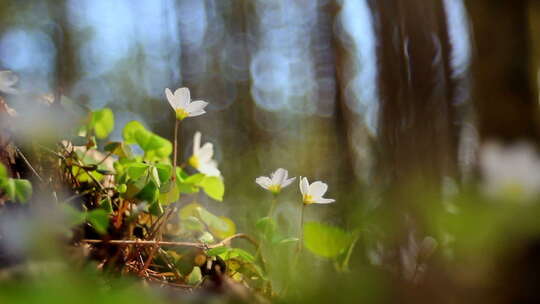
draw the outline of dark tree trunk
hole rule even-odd
[[[503,0],[471,0],[467,2],[473,22],[473,29],[475,44],[475,58],[473,67],[474,83],[473,96],[475,105],[477,109],[478,125],[481,138],[501,138],[507,140],[513,140],[523,138],[538,139],[537,118],[537,104],[536,95],[530,75],[531,59],[530,39],[528,23],[528,1],[522,0],[507,1]]]

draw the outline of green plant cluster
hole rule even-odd
[[[181,164],[174,169],[170,159],[173,152],[173,146],[171,142],[147,129],[139,121],[132,121],[126,124],[122,131],[122,141],[110,141],[106,140],[114,129],[114,114],[109,108],[88,112],[72,140],[61,143],[56,154],[62,161],[62,167],[65,172],[66,181],[83,200],[83,204],[65,203],[64,208],[74,226],[88,226],[105,238],[109,235],[122,231],[124,239],[154,240],[159,235],[162,240],[192,242],[202,248],[209,246],[203,253],[210,260],[218,257],[226,262],[228,273],[238,281],[254,278],[263,281],[263,271],[252,254],[243,249],[220,245],[219,241],[235,236],[237,226],[231,219],[213,214],[197,202],[198,193],[203,192],[214,201],[222,202],[225,191],[223,177],[211,176],[186,168],[187,164]],[[170,272],[179,271],[181,283],[198,285],[204,277],[197,275],[206,264],[194,262],[194,253],[189,250],[167,248],[163,251],[164,256],[154,259],[153,263],[173,266]],[[178,201],[186,195],[188,203],[181,206]],[[160,226],[160,221],[167,222]]]

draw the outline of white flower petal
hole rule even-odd
[[[193,149],[193,155],[197,155],[199,154],[201,138],[201,133],[198,131],[197,131],[194,136]]]
[[[201,164],[198,170],[208,176],[221,176],[221,173],[217,167],[217,162],[216,162],[212,160],[213,161],[211,161],[204,163]]]
[[[190,112],[189,115],[189,117],[194,117],[199,116],[206,113],[206,111],[204,110],[200,110],[195,112]]]
[[[280,168],[278,168],[284,171],[283,177],[282,178],[280,182],[280,185],[283,185],[283,182],[284,184],[286,180],[287,182],[288,176],[288,170]]]
[[[288,179],[284,181],[281,185],[282,188],[284,188],[290,185],[296,178],[297,177],[293,177],[293,178]]]
[[[200,162],[207,162],[211,160],[213,156],[213,144],[211,143],[205,143],[199,150],[197,156]]]
[[[255,182],[261,186],[261,187],[265,189],[269,189],[269,188],[271,184],[271,180],[270,178],[265,176],[261,176],[261,177],[256,178]]]
[[[314,199],[314,203],[321,204],[327,204],[335,202],[335,200],[334,199],[330,199],[319,197],[321,198],[318,198]]]
[[[308,194],[309,186],[308,178],[304,177],[300,179],[300,184],[299,182],[300,190],[302,195]]]
[[[278,168],[271,176],[272,184],[275,185],[281,185],[283,181],[286,177],[287,176],[287,172],[285,169],[281,168]]]
[[[188,88],[185,87],[177,89],[174,93],[174,96],[178,103],[180,108],[186,108],[189,104],[191,100],[190,97],[190,92]]]
[[[208,105],[208,103],[204,101],[198,100],[199,101],[194,101],[188,104],[186,108],[186,111],[191,114],[192,113],[200,112],[202,110]]]
[[[320,181],[316,181],[309,186],[309,194],[316,198],[318,197],[322,197],[326,192],[328,188],[327,184]]]
[[[167,99],[169,103],[173,109],[178,109],[180,105],[179,100],[176,98],[175,97],[169,88],[166,88],[165,91]]]

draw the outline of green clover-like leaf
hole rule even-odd
[[[150,131],[146,130],[142,124],[137,121],[130,121],[124,128],[122,134],[125,142],[129,144],[137,144],[145,153],[145,158],[151,160],[162,159],[168,157],[172,152],[172,146],[171,142],[164,138],[157,135]]]
[[[109,214],[106,210],[102,209],[95,209],[87,213],[86,218],[86,219],[98,233],[102,234],[106,234],[109,224]]]
[[[221,178],[212,176],[206,176],[200,183],[200,187],[204,190],[207,195],[213,199],[221,202],[223,199],[225,189],[223,181]]]
[[[352,236],[340,228],[316,222],[309,222],[304,225],[304,245],[308,250],[317,255],[326,258],[333,258],[344,252],[349,246],[352,240]]]
[[[107,108],[104,108],[99,110],[93,111],[91,114],[90,124],[90,128],[94,130],[96,137],[102,139],[108,137],[111,132],[113,131],[114,127],[114,115],[111,109]]]
[[[190,274],[187,276],[186,283],[190,285],[196,285],[202,281],[202,275],[201,271],[199,267],[195,266]]]
[[[14,179],[10,178],[6,179],[2,186],[8,197],[12,200],[18,202],[23,203],[27,202],[30,198],[32,194],[32,184],[28,180],[20,179]]]
[[[224,231],[228,231],[230,228],[227,222],[226,222],[219,217],[211,213],[205,209],[201,207],[197,207],[196,212],[198,213],[198,217],[208,226],[217,230]]]

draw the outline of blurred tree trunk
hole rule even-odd
[[[386,203],[380,211],[388,224],[388,236],[394,239],[392,261],[387,261],[403,271],[406,265],[400,255],[411,235],[424,236],[422,212],[418,212],[420,208],[439,202],[432,195],[439,196],[444,177],[458,177],[458,140],[463,119],[460,115],[462,105],[457,90],[463,80],[453,76],[451,61],[454,46],[450,43],[444,0],[369,0],[374,16],[377,40],[379,101],[378,128],[375,143],[377,153],[376,176],[380,179],[376,182],[386,187],[384,194]],[[430,290],[430,302],[447,303],[456,301],[438,290],[447,280],[447,274],[441,271],[426,284],[426,290]],[[405,286],[397,292],[404,303],[425,303],[425,294],[419,290]]]
[[[437,186],[443,176],[452,176],[456,174],[457,150],[457,141],[459,130],[459,122],[453,102],[455,87],[455,83],[451,76],[450,57],[451,48],[449,42],[444,7],[442,1],[407,0],[379,0],[370,2],[377,20],[379,75],[380,100],[379,125],[377,145],[380,152],[378,163],[378,171],[383,183],[394,188],[402,186],[408,188],[411,184]]]
[[[474,83],[473,96],[477,112],[479,133],[482,139],[493,138],[501,138],[505,140],[512,140],[521,138],[538,139],[537,118],[537,100],[531,77],[531,50],[528,19],[529,0],[468,0],[467,4],[473,23],[473,30],[475,42],[475,58],[473,66]]]

